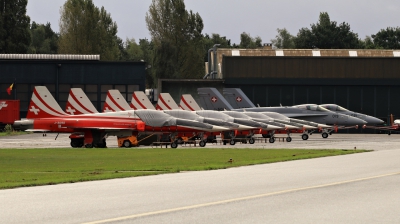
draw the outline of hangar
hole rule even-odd
[[[20,100],[21,118],[25,117],[34,86],[43,85],[47,87],[63,109],[65,107],[69,93],[70,88],[82,88],[94,105],[100,112],[103,107],[108,89],[118,89],[129,102],[132,96],[133,91],[145,91],[145,62],[120,62],[100,61],[100,55],[44,55],[36,54],[32,55],[26,54],[4,54],[0,56],[0,99],[12,100],[16,99]],[[5,90],[14,82],[14,87],[10,96]]]
[[[179,88],[175,80],[159,80],[159,91],[164,92],[170,91],[176,101],[181,93],[190,93],[194,96],[198,95],[195,87],[216,87],[222,92],[222,88],[241,88],[253,103],[262,106],[290,106],[299,104],[312,103],[316,104],[333,103],[340,105],[350,110],[374,116],[387,121],[392,113],[395,117],[400,117],[400,50],[388,50],[304,49],[271,49],[270,44],[263,49],[230,49],[216,48],[209,53],[209,62],[207,79],[199,80],[189,80],[187,85],[183,85]],[[188,90],[189,86],[194,88]]]

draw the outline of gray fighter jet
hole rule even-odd
[[[198,93],[201,99],[201,103],[203,104],[204,108],[214,110],[230,110],[237,111],[260,112],[276,112],[291,118],[295,118],[322,124],[339,126],[356,127],[358,128],[358,125],[363,125],[367,123],[364,120],[335,112],[331,111],[319,106],[302,106],[280,107],[256,107],[249,101],[247,97],[239,96],[234,96],[235,101],[238,102],[247,101],[248,105],[246,105],[253,107],[244,109],[246,106],[241,109],[234,109],[216,88],[198,88]],[[321,136],[325,138],[335,130],[333,129],[325,129]],[[232,95],[230,98],[232,99]]]
[[[344,114],[364,120],[367,122],[367,125],[376,125],[383,124],[384,122],[384,121],[378,118],[368,115],[351,111],[338,105],[334,104],[321,104],[323,105],[318,105],[331,111],[333,111],[339,113]]]

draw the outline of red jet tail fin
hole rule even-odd
[[[40,118],[57,117],[68,115],[61,108],[47,88],[48,87],[42,86],[36,86],[33,92],[27,114],[27,118],[30,119]]]
[[[131,105],[130,103],[131,108],[136,109],[134,110],[141,109],[151,109],[155,110],[155,108],[153,104],[150,101],[144,92],[140,91],[135,91],[132,95]]]
[[[394,124],[394,118],[392,113],[390,116],[390,125],[393,126]]]
[[[119,90],[114,89],[112,90],[108,90],[107,96],[104,104],[103,111],[104,112],[123,111],[131,110],[132,109],[127,102]]]
[[[191,94],[184,94],[181,96],[180,105],[178,106],[184,110],[194,111],[201,110],[201,108],[194,99]]]
[[[166,110],[181,109],[176,103],[173,99],[171,95],[168,93],[160,93],[159,96],[157,106],[157,110]]]
[[[66,106],[65,112],[71,115],[87,114],[98,113],[97,109],[94,106],[90,100],[81,88],[71,88]]]

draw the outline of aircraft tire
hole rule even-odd
[[[123,146],[126,148],[130,148],[132,145],[130,141],[129,140],[125,140],[123,143]]]
[[[93,148],[93,145],[91,144],[87,144],[86,143],[85,148]]]
[[[325,132],[323,133],[322,134],[323,139],[324,138],[328,138],[328,134]]]
[[[274,143],[275,142],[275,138],[274,137],[270,137],[272,138],[269,138],[269,143]]]
[[[291,137],[287,137],[286,140],[287,142],[291,142],[292,140],[292,138]]]
[[[274,135],[268,134],[262,134],[262,137],[265,138],[269,138]]]
[[[235,143],[236,143],[234,139],[231,139],[229,143],[231,144],[229,145],[235,145]]]
[[[171,148],[177,148],[178,144],[178,143],[174,141],[174,142],[171,143]]]
[[[249,144],[254,144],[255,143],[255,139],[254,138],[250,138],[249,140]]]
[[[206,141],[205,140],[201,140],[199,143],[200,148],[201,147],[205,147],[206,145]]]
[[[77,141],[71,140],[71,144],[70,142],[71,147],[76,148],[78,147],[79,143]]]
[[[308,140],[309,136],[306,134],[302,134],[301,138],[302,136],[302,140]]]
[[[176,142],[177,140],[177,144],[183,144],[184,142],[182,138],[180,137],[178,138],[177,138]]]

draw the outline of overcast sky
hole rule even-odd
[[[244,32],[249,33],[251,37],[259,36],[264,43],[269,43],[277,34],[276,28],[286,28],[292,35],[296,35],[299,29],[303,27],[309,27],[313,23],[317,23],[320,12],[328,12],[331,20],[340,23],[344,22],[349,23],[353,32],[357,33],[361,39],[376,33],[381,29],[400,26],[400,0],[365,0],[361,1],[347,0],[304,0],[300,1],[286,0],[277,0],[273,1],[263,0],[185,0],[186,10],[199,13],[203,20],[204,24],[203,34],[209,34],[216,33],[231,39],[231,43],[240,44],[240,34]],[[122,39],[133,38],[137,41],[144,38],[151,39],[145,23],[145,16],[152,1],[148,0],[93,0],[94,4],[99,7],[103,6],[118,26],[118,36]],[[50,22],[53,30],[59,32],[60,9],[66,0],[28,0],[27,13],[33,22],[42,23]]]

